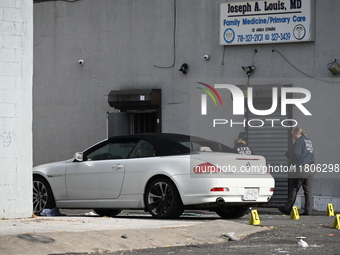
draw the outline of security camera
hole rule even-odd
[[[206,60],[209,60],[210,58],[210,56],[209,55],[205,55],[202,57]]]
[[[84,63],[84,61],[85,60],[82,59],[78,60],[78,64],[81,65],[85,64]]]

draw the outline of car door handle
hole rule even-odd
[[[112,167],[113,170],[118,170],[123,168],[123,165],[121,164],[117,164],[113,166]]]

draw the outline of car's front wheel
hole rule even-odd
[[[45,209],[52,209],[56,207],[56,206],[52,191],[47,181],[42,177],[38,176],[34,176],[33,179],[33,209],[34,213],[38,215]]]
[[[176,187],[173,182],[168,179],[164,178],[160,178],[151,182],[148,186],[145,193],[145,202],[146,210],[155,218],[163,219],[170,218],[177,218],[183,213],[184,209],[179,193]]]
[[[102,217],[106,216],[109,217],[114,217],[116,216],[122,212],[122,210],[118,209],[93,209],[98,215]]]
[[[247,206],[242,206],[228,207],[224,206],[216,209],[215,210],[215,211],[221,218],[226,219],[234,219],[239,218],[245,215],[249,211],[249,207]]]

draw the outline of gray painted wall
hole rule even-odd
[[[290,84],[296,87],[307,88],[312,94],[312,100],[305,105],[314,116],[304,116],[297,108],[293,109],[293,116],[306,131],[313,141],[318,162],[330,164],[338,163],[339,122],[340,94],[340,81],[327,70],[327,64],[340,56],[339,48],[340,32],[338,28],[340,0],[316,0],[315,31],[316,37],[314,42],[223,47],[218,44],[219,18],[220,4],[226,1],[194,0],[118,0],[114,1],[96,0],[83,0],[72,3],[63,1],[34,3],[34,106],[33,111],[34,165],[65,159],[72,157],[75,151],[79,151],[106,137],[106,111],[112,111],[107,102],[107,96],[111,89],[124,89],[151,88],[162,89],[162,132],[174,132],[199,134],[199,130],[191,126],[189,115],[190,90],[197,81],[208,81],[255,86],[269,84],[275,85]],[[232,128],[221,127],[206,135],[230,146],[242,128]],[[332,189],[324,188],[331,180],[318,179],[315,194],[338,196],[340,189],[334,179]],[[256,69],[249,80],[240,66],[254,64]],[[183,63],[188,63],[189,71],[186,76],[177,70]],[[207,62],[203,58],[203,54],[209,54],[212,58]],[[278,50],[293,66],[288,63],[284,58],[272,49]],[[79,58],[85,60],[83,67],[78,64]],[[231,99],[225,102],[228,107],[232,106]],[[300,72],[295,67],[307,74],[316,78],[311,78]],[[232,118],[231,113],[227,113],[227,118]]]

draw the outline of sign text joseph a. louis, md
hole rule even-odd
[[[272,43],[300,42],[313,40],[314,20],[314,0],[278,0],[276,1],[257,1],[225,3],[221,4],[220,13],[220,45],[226,45],[259,44]]]

